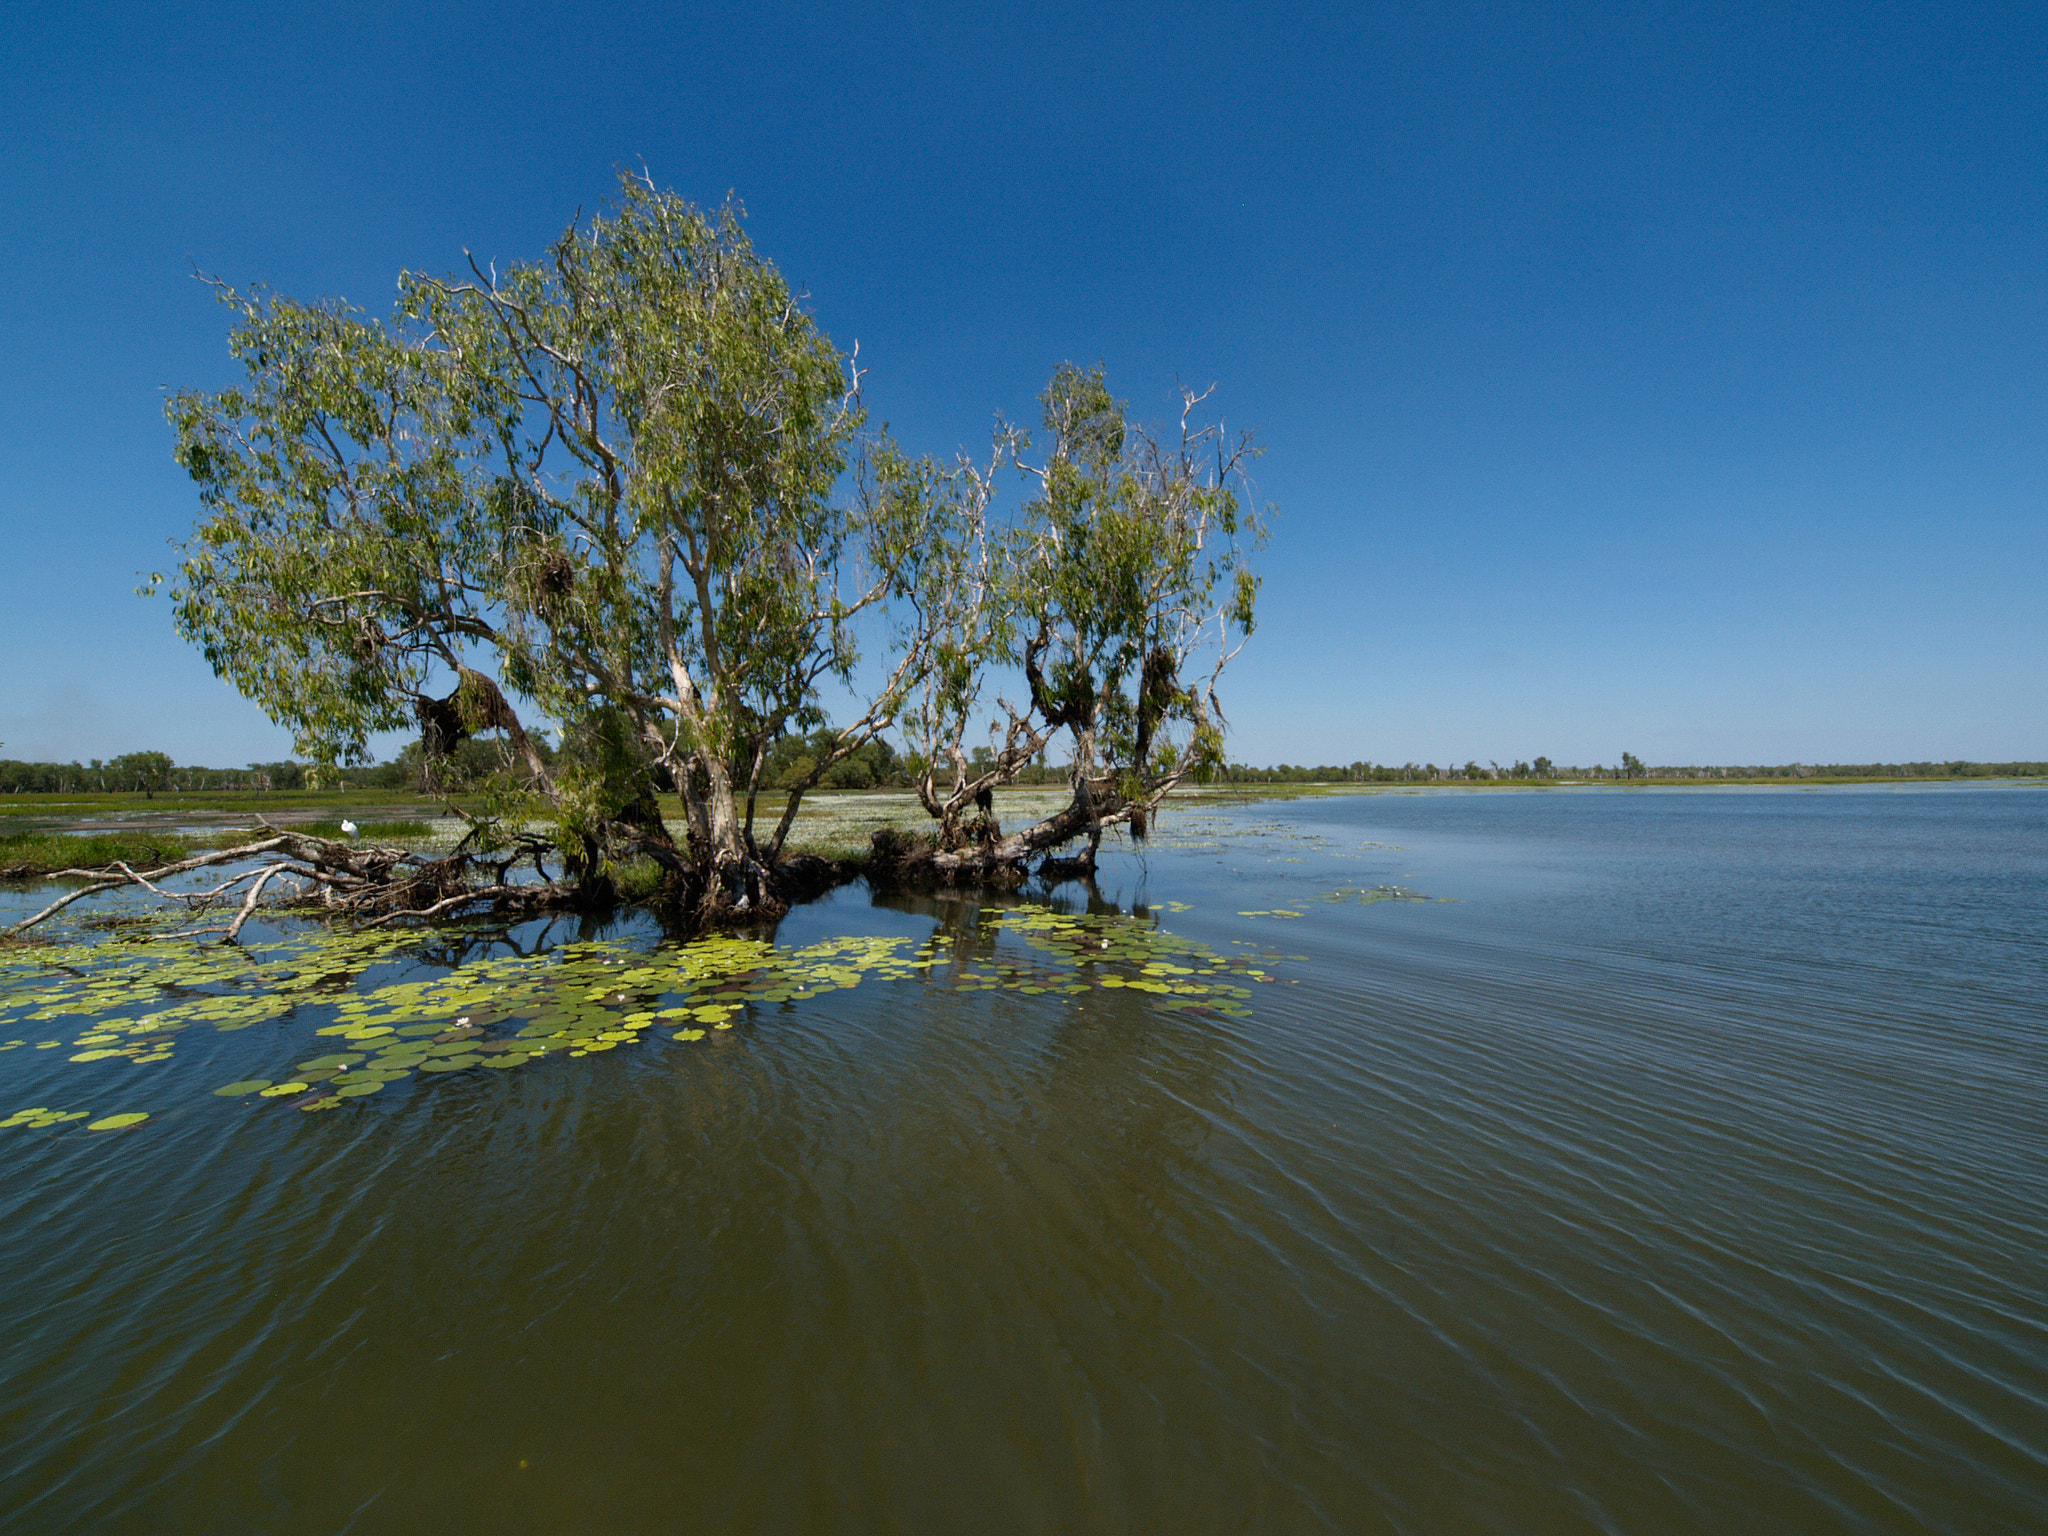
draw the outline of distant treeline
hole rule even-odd
[[[421,792],[459,791],[479,785],[513,765],[501,739],[488,736],[463,739],[450,754],[436,759],[429,775],[420,742],[411,742],[389,763],[329,769],[290,760],[227,768],[175,764],[167,754],[148,752],[83,763],[40,763],[0,759],[0,793],[158,793],[278,792],[349,788]],[[918,761],[900,755],[891,744],[877,738],[831,767],[820,782],[825,789],[906,788],[913,784]],[[764,789],[781,789],[802,778],[832,746],[831,731],[781,737],[771,748],[761,776]],[[1041,762],[1025,766],[1017,782],[1028,784],[1066,783],[1068,769]],[[558,754],[543,737],[534,737],[535,748],[551,766]],[[969,761],[978,765],[988,761],[989,748],[977,748]]]
[[[502,744],[493,738],[470,738],[436,763],[430,781],[416,741],[388,763],[339,769],[286,760],[230,769],[176,764],[166,754],[147,752],[85,763],[40,763],[0,759],[0,794],[39,793],[275,792],[346,788],[423,792],[461,790],[480,784],[508,765]],[[1844,779],[1945,779],[2048,777],[2048,763],[1951,761],[1878,764],[1648,765],[1626,752],[1618,765],[1566,766],[1541,757],[1528,761],[1440,766],[1434,763],[1252,766],[1232,763],[1216,776],[1226,784],[1387,783],[1643,780],[1672,781]],[[912,785],[918,764],[878,738],[829,770],[822,786],[837,789],[903,788]],[[772,748],[762,776],[764,788],[779,789],[807,772],[817,756],[829,749],[830,732],[785,736]],[[1041,762],[1026,766],[1017,782],[1026,785],[1065,784],[1070,769]],[[535,746],[550,763],[557,755],[542,738]],[[970,761],[981,764],[989,750],[979,747]]]
[[[1732,780],[2009,778],[2048,776],[2048,762],[1977,763],[1968,761],[1855,764],[1725,765],[1648,765],[1626,752],[1618,765],[1569,766],[1555,764],[1545,757],[1503,765],[1497,762],[1442,766],[1432,763],[1377,764],[1365,761],[1342,765],[1256,767],[1232,764],[1221,775],[1226,782],[1241,784],[1294,783],[1393,783],[1465,781]]]
[[[292,790],[310,787],[308,766],[294,761],[249,764],[246,768],[227,769],[177,765],[164,753],[136,753],[109,760],[57,763],[0,759],[0,793],[115,793],[198,792],[222,790]],[[359,775],[349,775],[353,783],[365,782]]]

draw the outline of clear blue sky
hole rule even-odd
[[[1026,415],[1055,363],[1102,361],[1139,410],[1167,412],[1176,382],[1215,383],[1228,419],[1261,431],[1260,489],[1283,508],[1266,564],[1264,624],[1227,686],[1235,758],[1257,762],[1484,760],[1719,762],[2048,757],[2048,411],[2048,7],[1955,4],[1139,6],[36,4],[0,4],[0,756],[71,759],[149,748],[216,765],[284,755],[290,744],[174,637],[166,604],[130,594],[196,513],[159,411],[164,388],[228,383],[223,317],[189,269],[385,308],[397,271],[533,255],[630,162],[700,203],[739,193],[756,243],[801,285],[838,343],[861,342],[871,405],[917,450],[981,446],[994,411]]]

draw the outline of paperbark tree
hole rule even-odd
[[[1092,870],[1104,829],[1124,823],[1140,839],[1162,800],[1191,774],[1205,774],[1223,761],[1218,681],[1253,629],[1258,584],[1247,559],[1264,542],[1270,511],[1255,504],[1246,472],[1258,451],[1252,439],[1198,416],[1209,395],[1184,391],[1177,433],[1162,438],[1129,421],[1126,404],[1109,394],[1102,370],[1062,366],[1041,398],[1047,456],[1033,463],[1027,434],[1001,426],[990,472],[962,463],[946,484],[953,502],[986,507],[997,463],[1009,462],[1028,476],[1036,491],[1011,527],[947,589],[948,622],[963,639],[959,665],[930,673],[914,716],[913,751],[923,764],[919,796],[939,824],[930,862],[943,879],[1021,878],[1028,859],[1085,836],[1076,870]],[[1051,817],[1005,833],[993,818],[993,792],[1061,736],[1071,748],[1071,799]],[[1022,669],[1022,698],[996,698],[988,752],[977,761],[963,745],[980,709],[989,660],[1005,660]]]
[[[179,392],[168,402],[180,460],[198,483],[206,516],[185,551],[174,595],[177,623],[222,674],[295,733],[299,751],[322,761],[360,760],[369,734],[419,721],[430,735],[503,728],[592,870],[623,846],[662,858],[704,915],[775,908],[775,867],[803,791],[887,726],[925,664],[933,629],[900,622],[866,707],[790,790],[772,833],[755,826],[763,762],[778,736],[822,724],[819,684],[854,679],[859,624],[917,587],[961,508],[924,497],[898,454],[865,436],[857,374],[746,238],[733,208],[709,214],[627,175],[614,210],[566,231],[542,261],[446,279],[401,275],[395,316],[381,324],[340,303],[309,304],[216,286],[239,317],[230,342],[247,382],[218,394]],[[535,711],[559,721],[577,748],[551,768],[526,734]],[[689,836],[678,849],[665,833],[652,786],[664,775],[678,787]],[[836,494],[851,464],[858,493]]]

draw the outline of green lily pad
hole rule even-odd
[[[272,1086],[271,1080],[263,1079],[254,1079],[231,1083],[213,1091],[216,1096],[230,1097],[259,1092]]]
[[[303,1092],[311,1085],[302,1081],[292,1081],[273,1085],[259,1091],[259,1096],[268,1097],[282,1097]]]
[[[88,1130],[99,1131],[119,1129],[141,1123],[151,1117],[145,1112],[128,1112],[108,1116],[92,1122],[87,1126]]]
[[[380,1092],[385,1085],[382,1081],[357,1080],[335,1089],[335,1097],[340,1098],[358,1097]]]
[[[299,1063],[299,1068],[303,1070],[313,1070],[354,1066],[367,1058],[363,1052],[342,1052],[319,1057]]]

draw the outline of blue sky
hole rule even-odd
[[[2048,757],[2048,517],[2048,12],[2037,5],[663,6],[43,5],[4,0],[0,54],[0,756],[71,759],[149,748],[216,765],[284,755],[290,743],[174,637],[166,604],[131,595],[197,511],[160,414],[164,388],[228,383],[223,318],[190,269],[385,308],[397,271],[532,256],[629,163],[702,203],[739,193],[757,245],[800,285],[838,343],[860,342],[871,406],[916,450],[981,447],[995,411],[1024,416],[1056,363],[1101,361],[1140,413],[1168,413],[1177,381],[1216,385],[1225,415],[1266,442],[1258,486],[1279,505],[1259,634],[1226,681],[1234,757],[1256,762],[1488,760],[1735,762]]]

